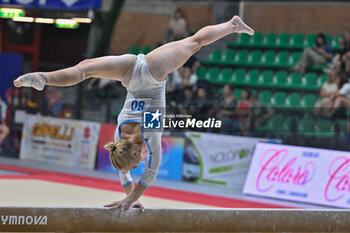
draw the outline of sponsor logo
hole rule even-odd
[[[1,215],[1,219],[2,225],[47,225],[47,216],[35,216],[13,215]]]
[[[245,159],[250,160],[252,157],[254,148],[243,148],[241,149],[234,149],[226,151],[220,151],[214,154],[211,154],[210,156],[211,162],[220,163],[230,162],[232,161]]]
[[[144,128],[147,129],[160,129],[161,127],[161,117],[162,113],[159,112],[159,108],[156,112],[144,112]]]
[[[37,123],[33,126],[32,131],[32,136],[41,137],[45,137],[47,136],[53,139],[55,139],[67,141],[71,141],[74,135],[74,127],[65,126],[63,127],[59,125],[57,125],[41,124]]]
[[[279,150],[275,149],[269,149],[262,155],[260,164],[262,166],[257,178],[256,183],[256,189],[261,192],[266,192],[273,188],[275,184],[288,184],[296,186],[305,186],[312,178],[316,170],[314,162],[307,162],[304,164],[300,164],[297,157],[293,157],[288,155],[288,150],[286,149]]]
[[[329,167],[328,174],[329,172],[329,179],[325,188],[324,195],[325,195],[325,199],[330,202],[334,202],[339,200],[343,198],[346,193],[350,191],[350,159],[347,157],[338,157],[332,161]]]
[[[83,135],[86,140],[90,138],[91,134],[91,130],[89,126],[86,126],[84,129],[84,134]]]
[[[305,157],[314,158],[318,158],[320,154],[321,153],[309,151],[304,151],[303,153],[302,151],[302,156]]]

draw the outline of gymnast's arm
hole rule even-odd
[[[161,140],[161,133],[159,133],[153,132],[153,134],[149,141],[146,141],[146,144],[148,144],[149,156],[146,163],[145,173],[144,173],[139,182],[132,192],[127,196],[126,200],[127,202],[132,203],[139,199],[142,195],[147,189],[153,183],[156,178],[158,171],[162,155]]]
[[[130,171],[126,171],[128,172],[119,172],[120,180],[122,186],[124,190],[127,195],[131,193],[133,191],[134,187],[134,182],[132,177],[130,173]]]
[[[106,78],[121,81],[124,76],[136,61],[136,56],[127,54],[128,55],[114,56],[108,56],[85,60],[76,65],[72,67],[51,72],[41,72],[29,73],[21,76],[14,81],[14,86],[19,87],[25,86],[28,87],[33,87],[38,90],[43,90],[45,85],[60,86],[71,86],[79,83],[87,79],[92,77],[101,78]]]

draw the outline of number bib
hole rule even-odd
[[[142,112],[148,110],[151,104],[152,99],[150,98],[144,98],[140,99],[128,99],[125,104],[124,108],[128,110],[128,111],[135,112]]]

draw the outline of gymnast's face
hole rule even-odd
[[[122,169],[120,169],[121,172],[125,172],[129,171],[133,169],[136,169],[141,162],[145,159],[145,155],[141,152],[143,151],[139,151],[133,148],[129,150],[133,158],[129,165]]]

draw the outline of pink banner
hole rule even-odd
[[[350,208],[350,152],[346,152],[330,150],[312,148],[281,145],[265,143],[258,143],[255,150],[254,154],[245,183],[243,193],[274,198],[317,204],[346,208]]]

